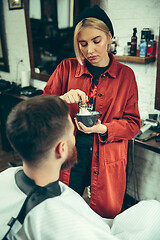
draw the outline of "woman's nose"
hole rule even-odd
[[[88,45],[88,53],[92,53],[94,51],[94,47],[92,43],[91,43],[89,44]]]

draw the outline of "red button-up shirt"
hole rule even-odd
[[[140,117],[138,107],[138,92],[134,72],[127,66],[116,61],[113,55],[109,53],[112,61],[111,65],[104,73],[100,75],[97,91],[95,110],[101,112],[101,122],[107,126],[108,132],[108,137],[104,142],[98,133],[94,135],[94,140],[92,161],[91,182],[91,194],[90,205],[92,209],[103,217],[114,218],[121,210],[126,184],[126,174],[127,154],[128,140],[133,138],[140,131]],[[61,62],[51,76],[44,90],[44,94],[52,94],[60,96],[72,89],[79,89],[84,91],[88,96],[91,85],[93,76],[88,71],[84,61],[81,66],[75,58],[71,59],[66,59]],[[65,184],[69,184],[69,171],[63,171],[60,178]],[[70,113],[72,118],[74,117],[76,112],[78,112],[78,104],[70,104]]]

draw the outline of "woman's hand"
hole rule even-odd
[[[87,134],[93,133],[97,133],[104,134],[106,131],[107,133],[107,127],[105,125],[101,124],[101,120],[99,118],[96,124],[94,126],[90,127],[85,126],[82,122],[78,122],[77,119],[78,118],[74,118],[76,125],[78,129],[79,130]]]
[[[69,104],[73,103],[77,103],[80,101],[80,97],[81,99],[83,104],[87,102],[88,100],[88,98],[86,94],[84,94],[86,93],[78,89],[75,90],[71,89],[71,90],[64,94],[65,95],[60,96],[61,99],[64,100]]]

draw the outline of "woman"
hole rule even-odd
[[[127,154],[128,140],[133,138],[139,132],[140,126],[140,118],[138,108],[138,96],[137,87],[134,74],[130,68],[115,61],[114,57],[109,51],[111,40],[114,35],[112,24],[105,12],[97,6],[85,9],[80,15],[75,22],[74,40],[74,46],[76,58],[66,59],[61,62],[53,73],[44,89],[44,94],[54,94],[59,96],[70,105],[70,113],[72,118],[76,125],[76,142],[78,162],[70,171],[61,173],[61,181],[67,184],[82,196],[85,186],[91,185],[91,194],[90,205],[92,209],[103,217],[113,218],[120,212],[122,207],[126,184],[126,174]],[[75,119],[75,113],[79,111],[78,104],[80,97],[84,103],[88,101],[89,107],[101,113],[101,116],[97,124],[92,127],[87,127]]]

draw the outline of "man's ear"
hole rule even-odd
[[[66,142],[64,141],[62,141],[58,143],[55,149],[55,153],[57,158],[62,158],[64,155],[66,151]]]

